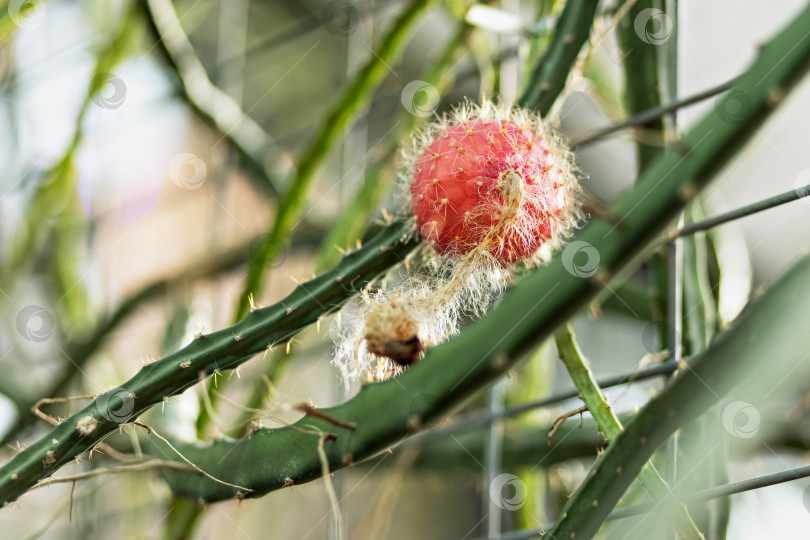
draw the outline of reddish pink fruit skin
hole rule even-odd
[[[540,246],[552,236],[566,203],[563,191],[559,187],[562,180],[561,170],[552,160],[541,137],[514,124],[503,121],[472,120],[464,123],[450,126],[438,134],[415,163],[414,179],[411,185],[412,207],[420,233],[439,253],[453,257],[463,256],[480,244],[497,219],[496,210],[507,203],[502,189],[498,185],[499,175],[513,168],[522,177],[524,188],[518,224],[507,232],[501,243],[487,250],[503,267],[531,258]]]

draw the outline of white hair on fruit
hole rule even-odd
[[[357,296],[342,309],[340,320],[332,326],[337,349],[334,362],[347,384],[355,380],[376,381],[393,377],[419,358],[421,352],[457,333],[462,316],[481,316],[517,273],[544,263],[566,240],[580,221],[580,189],[572,156],[559,135],[534,112],[488,101],[480,105],[466,103],[415,134],[410,147],[405,152],[397,192],[412,214],[413,232],[425,240],[404,265],[399,265],[387,273],[384,287]]]

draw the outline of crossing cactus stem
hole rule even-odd
[[[543,118],[548,114],[560,93],[563,91],[571,69],[577,58],[583,45],[588,41],[599,1],[597,0],[581,0],[566,2],[555,24],[554,34],[543,56],[533,69],[525,91],[518,102],[519,106],[536,110]]]
[[[596,422],[599,430],[608,442],[614,440],[623,430],[622,424],[611,408],[592,374],[588,361],[582,353],[570,323],[555,331],[554,337],[560,358],[587,408]],[[655,501],[662,515],[682,539],[704,540],[703,536],[691,517],[685,505],[673,494],[673,490],[660,475],[652,463],[648,462],[639,472],[638,478],[641,485]]]
[[[389,64],[398,58],[416,24],[431,6],[434,0],[412,0],[392,23],[381,44],[358,74],[345,89],[329,112],[315,138],[302,156],[288,188],[279,202],[273,222],[268,232],[268,237],[281,238],[288,235],[295,219],[301,213],[309,187],[332,147],[355,117],[371,100],[374,93],[390,70]],[[268,242],[262,245],[256,258],[251,264],[237,308],[237,313],[241,316],[249,311],[249,295],[259,296],[264,284],[265,268],[261,261],[270,260],[276,253],[278,243]]]
[[[402,261],[417,245],[411,234],[411,224],[399,220],[387,227],[362,248],[349,254],[333,269],[299,286],[280,303],[251,312],[234,326],[209,334],[202,334],[184,349],[145,366],[130,380],[122,384],[119,395],[132,397],[126,408],[132,412],[124,421],[132,420],[147,409],[199,382],[200,375],[235,367],[275,344],[282,345],[304,327],[315,322],[368,284],[392,265]],[[50,433],[15,456],[0,469],[0,501],[7,503],[16,499],[38,480],[48,476],[83,452],[88,450],[121,425],[108,413],[121,407],[121,402],[101,402],[97,400],[55,427]]]
[[[690,369],[682,371],[658,397],[652,400],[627,424],[626,428],[597,460],[590,474],[569,500],[562,512],[562,517],[547,534],[547,538],[591,538],[654,451],[680,427],[706,411],[744,379],[757,380],[763,383],[761,393],[767,396],[788,371],[801,380],[800,374],[810,371],[805,338],[801,328],[805,307],[810,301],[810,257],[806,257],[795,265],[761,298],[750,305],[727,332],[708,349],[696,357]],[[763,363],[762,358],[773,358],[775,362]]]
[[[605,281],[635,261],[705,184],[739,150],[778,103],[774,96],[784,96],[807,68],[810,58],[810,40],[803,39],[810,22],[810,7],[764,47],[750,69],[736,81],[734,92],[716,103],[715,107],[683,137],[682,145],[689,149],[685,156],[667,150],[642,173],[636,185],[610,208],[621,220],[616,224],[594,219],[575,238],[597,248],[600,259],[599,271],[589,278],[576,277],[558,256],[509,290],[498,305],[459,336],[429,351],[425,358],[395,380],[366,386],[347,403],[323,410],[326,414],[357,426],[350,434],[316,419],[303,419],[294,428],[260,429],[247,438],[238,440],[222,439],[208,445],[186,444],[179,448],[194,461],[216,477],[257,490],[247,496],[256,496],[284,486],[284,477],[299,483],[319,477],[320,465],[316,449],[317,439],[296,429],[313,427],[337,433],[337,438],[325,446],[333,470],[376,454],[452,409],[478,389],[502,375],[530,347],[549,336],[561,324],[596,297]],[[179,494],[215,501],[235,496],[234,490],[193,475],[168,473],[169,486]],[[729,123],[719,112],[743,95],[748,105],[739,121]],[[624,490],[616,488],[612,493],[615,498],[601,498],[592,523],[600,522]],[[577,517],[593,512],[593,500],[579,495],[576,503]],[[574,532],[581,526],[570,511],[564,530]],[[645,455],[638,457],[639,468],[650,456]],[[628,471],[626,482],[630,482],[636,475]],[[624,448],[627,455],[634,455],[635,449]],[[706,358],[716,358],[710,350]],[[616,441],[628,440],[624,434]]]

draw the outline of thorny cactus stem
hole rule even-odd
[[[305,326],[313,324],[369,284],[386,269],[406,256],[416,247],[416,243],[408,239],[406,223],[397,222],[388,226],[362,248],[349,254],[334,268],[299,286],[281,302],[252,312],[238,323],[220,331],[201,335],[186,347],[144,367],[128,381],[123,383],[116,395],[129,400],[126,407],[131,407],[131,415],[125,419],[131,421],[144,411],[199,382],[200,374],[208,375],[235,367],[275,345],[283,345]],[[121,408],[121,404],[97,399],[83,409],[56,426],[47,435],[30,445],[0,468],[0,503],[7,503],[17,498],[40,479],[52,474],[58,469],[95,445],[122,425],[119,421],[110,420],[110,412]],[[97,421],[94,429],[90,430],[88,416]]]
[[[609,405],[591,371],[587,360],[580,349],[570,323],[559,328],[554,334],[554,338],[560,358],[587,408],[607,442],[611,442],[623,432],[622,424]],[[638,478],[641,485],[655,501],[661,514],[669,523],[681,539],[704,540],[703,535],[689,514],[686,507],[673,492],[673,490],[659,474],[652,462],[648,462],[640,471]]]

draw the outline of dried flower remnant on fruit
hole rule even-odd
[[[354,381],[371,382],[385,380],[397,375],[420,358],[423,350],[443,340],[456,330],[445,326],[451,322],[451,317],[437,306],[430,295],[432,291],[426,287],[414,288],[415,283],[401,284],[395,289],[384,291],[379,289],[356,296],[345,305],[330,327],[330,333],[337,347],[333,362],[347,385]],[[409,294],[404,294],[401,290],[407,290]]]
[[[403,295],[396,295],[386,302],[378,305],[369,312],[365,322],[366,327],[365,338],[369,352],[378,356],[391,359],[398,365],[407,366],[416,362],[424,348],[419,335],[419,324],[416,315],[418,308],[414,300]]]

